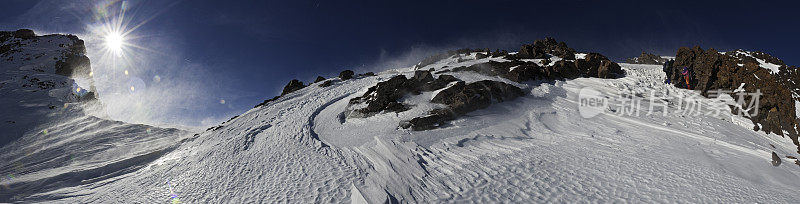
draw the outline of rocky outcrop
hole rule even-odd
[[[465,54],[475,52],[479,52],[483,50],[464,49],[460,49],[458,50],[453,50],[438,54],[424,58],[421,62],[414,66],[417,69],[421,68],[447,58],[460,54]]]
[[[58,34],[38,36],[31,29],[21,29],[16,31],[0,31],[0,59],[7,61],[13,61],[17,60],[28,61],[45,56],[51,57],[55,61],[53,74],[61,75],[72,79],[80,77],[88,80],[89,83],[88,92],[78,93],[72,93],[78,101],[89,101],[97,98],[93,78],[90,74],[91,70],[90,60],[86,55],[86,48],[83,40],[74,35],[64,35]],[[52,43],[55,38],[62,44],[52,44],[52,46],[58,45],[58,48],[54,50],[35,48],[30,47],[42,44]],[[43,79],[40,83],[53,82]],[[57,53],[44,53],[49,51],[56,51]],[[38,69],[40,73],[46,70]]]
[[[339,78],[342,80],[347,80],[351,79],[354,75],[354,72],[351,70],[345,70],[341,72],[340,71]]]
[[[618,64],[610,60],[604,56],[596,53],[589,53],[583,59],[571,60],[561,60],[556,62],[551,66],[541,66],[537,63],[516,59],[509,61],[502,62],[492,61],[466,66],[456,67],[451,70],[455,72],[464,71],[471,71],[490,76],[500,76],[517,82],[521,82],[531,80],[552,80],[573,79],[579,77],[608,78],[614,78],[623,76],[624,72]]]
[[[628,59],[627,58],[625,63],[634,64],[644,64],[661,65],[665,63],[668,59],[652,54],[646,52],[642,52],[640,56]]]
[[[514,99],[526,94],[518,87],[502,82],[489,80],[480,81],[467,84],[463,81],[459,81],[455,84],[439,92],[430,102],[445,104],[448,108],[432,110],[429,115],[415,118],[400,125],[404,128],[410,128],[413,130],[426,130],[435,128],[440,126],[444,123],[466,113],[489,107],[494,101],[501,102]]]
[[[282,96],[295,91],[303,88],[306,87],[302,82],[296,79],[293,79],[285,86],[281,94],[281,96]]]
[[[319,81],[323,81],[326,79],[324,77],[320,76],[319,76],[315,79],[314,83],[321,82]]]
[[[781,165],[782,161],[780,157],[774,152],[772,152],[772,162],[771,160],[772,165],[776,167]]]
[[[675,60],[671,67],[667,67],[667,73],[671,73],[669,77],[675,86],[681,88],[687,88],[700,91],[702,95],[708,97],[711,90],[723,90],[732,91],[745,84],[743,88],[746,93],[753,93],[760,92],[759,103],[757,110],[751,110],[749,119],[754,123],[754,129],[783,136],[789,136],[800,148],[795,127],[799,127],[795,113],[795,102],[798,98],[793,98],[791,94],[800,92],[800,88],[795,82],[800,81],[800,76],[796,71],[792,70],[781,61],[767,54],[758,52],[747,52],[739,50],[730,52],[721,53],[713,49],[704,50],[699,47],[681,47],[677,52]],[[768,61],[779,63],[779,73],[773,73],[768,69],[761,67],[759,61]],[[688,84],[681,73],[684,67],[689,70]],[[737,114],[740,110],[734,107],[733,112]],[[745,97],[745,101],[750,101],[753,97]]]
[[[501,62],[492,60],[467,66],[454,67],[436,72],[440,76],[436,79],[432,73],[433,69],[426,71],[416,71],[411,79],[403,75],[398,75],[369,88],[363,95],[352,99],[348,107],[347,117],[366,117],[383,112],[401,112],[409,109],[411,104],[402,104],[400,100],[404,95],[440,90],[429,102],[443,104],[447,108],[434,109],[424,116],[414,118],[401,123],[400,127],[415,130],[425,130],[435,128],[466,113],[488,107],[493,103],[507,101],[525,95],[524,91],[513,85],[498,81],[486,80],[469,83],[460,80],[450,75],[442,74],[448,72],[459,72],[470,71],[489,76],[497,76],[509,79],[516,82],[522,82],[532,80],[552,80],[573,79],[579,77],[613,78],[625,75],[620,66],[602,55],[595,53],[586,54],[578,58],[574,49],[570,48],[563,42],[558,42],[551,38],[539,40],[529,45],[523,45],[520,52],[512,54],[504,50],[492,51],[463,49],[440,54],[427,58],[414,68],[418,69],[459,54],[467,55],[474,51],[476,59],[481,59],[490,57],[508,59]],[[551,64],[550,59],[556,61]]]
[[[416,71],[413,77],[409,79],[404,75],[398,75],[386,81],[380,82],[376,85],[368,89],[366,93],[359,97],[351,99],[349,103],[352,105],[359,104],[366,104],[366,107],[353,110],[347,115],[350,117],[367,117],[384,111],[399,112],[408,110],[407,105],[401,104],[398,100],[407,94],[419,94],[422,92],[432,91],[444,88],[447,84],[458,79],[448,75],[442,75],[435,80],[430,71]]]
[[[274,101],[285,95],[301,89],[307,87],[302,82],[296,79],[293,79],[284,87],[281,94],[270,99],[268,99],[254,106],[254,108],[259,108],[257,107],[263,106],[269,103],[270,102]],[[328,82],[330,81],[325,81]]]
[[[558,42],[554,39],[549,37],[542,40],[537,40],[532,44],[522,45],[516,57],[527,59],[539,59],[548,58],[547,54],[548,55],[556,56],[568,60],[574,60],[576,51],[574,49],[570,48],[563,42]]]

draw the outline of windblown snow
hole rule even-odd
[[[337,79],[328,87],[312,85],[250,110],[220,125],[199,133],[116,122],[88,115],[77,105],[48,114],[51,121],[25,132],[23,137],[1,148],[2,174],[14,176],[0,180],[0,202],[129,203],[181,202],[190,203],[242,203],[286,201],[296,203],[359,202],[380,203],[394,201],[415,203],[446,202],[677,202],[793,203],[800,199],[800,168],[788,155],[797,156],[789,139],[753,131],[748,120],[725,112],[719,116],[689,116],[677,114],[620,115],[610,111],[592,118],[582,118],[578,111],[578,94],[582,88],[590,87],[608,96],[631,91],[646,97],[652,91],[677,95],[691,92],[663,84],[664,78],[660,65],[620,64],[628,75],[618,79],[581,78],[567,81],[541,81],[520,83],[470,72],[448,72],[463,81],[497,80],[523,88],[528,94],[515,100],[492,104],[489,108],[472,112],[440,128],[424,131],[397,129],[398,122],[419,116],[440,104],[427,103],[437,92],[428,92],[402,99],[418,105],[405,112],[379,114],[364,118],[343,118],[349,99],[363,95],[369,87],[399,74],[414,76],[414,67],[388,70],[373,76],[364,76],[344,81]],[[490,57],[476,60],[475,53],[455,56],[420,68],[440,70],[499,59]],[[772,166],[771,152],[781,155],[784,165]],[[698,98],[703,105],[711,103],[710,99]],[[17,72],[9,68],[4,74]]]

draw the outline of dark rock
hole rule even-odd
[[[422,92],[434,91],[445,87],[451,82],[459,80],[450,75],[443,75],[436,79],[434,79],[430,71],[416,71],[415,76],[409,79],[402,75],[395,76],[386,81],[380,82],[375,86],[369,88],[364,95],[351,99],[350,104],[354,104],[367,103],[366,107],[354,110],[355,114],[351,115],[367,116],[385,111],[398,112],[406,111],[409,108],[397,101],[407,94],[419,94]]]
[[[523,45],[520,49],[516,57],[523,59],[542,59],[549,58],[547,55],[557,56],[563,59],[570,60],[574,60],[576,51],[574,49],[570,48],[563,42],[558,42],[554,39],[549,37],[542,40],[536,40],[533,44]]]
[[[323,87],[327,87],[331,85],[332,85],[333,81],[332,80],[329,80],[325,81],[321,84],[318,86]]]
[[[435,128],[440,126],[445,122],[472,111],[486,108],[494,102],[501,102],[510,100],[524,95],[524,92],[518,87],[501,82],[488,80],[485,80],[467,84],[461,80],[454,85],[441,91],[433,98],[431,102],[443,104],[447,105],[447,108],[434,110],[429,115],[415,118],[400,125],[404,128],[410,128],[413,130],[426,130]]]
[[[367,72],[362,75],[364,76],[375,76],[377,75],[373,72]]]
[[[36,37],[36,35],[33,30],[27,29],[20,29],[16,31],[14,31],[13,36],[17,38],[26,39],[32,39]]]
[[[55,69],[57,74],[69,77],[73,76],[74,73],[78,72],[82,73],[87,76],[90,69],[90,65],[89,58],[82,54],[78,55],[79,54],[67,54],[65,58],[55,63]]]
[[[444,82],[449,82],[447,83],[454,81],[458,81],[458,79],[451,75],[440,75],[438,79],[439,80],[443,81]]]
[[[281,94],[281,96],[282,96],[295,91],[303,88],[306,87],[302,82],[296,79],[293,79],[285,86]]]
[[[640,56],[628,59],[626,59],[626,63],[633,64],[646,64],[661,65],[667,61],[667,59],[661,57],[656,55],[644,52],[642,52]]]
[[[270,102],[277,100],[280,96],[276,96],[274,97],[266,100],[261,103],[260,103],[253,107],[256,108],[257,108],[265,105],[269,103]]]
[[[567,61],[563,60],[559,61],[558,61],[552,66],[553,74],[550,75],[550,78],[562,78],[571,79],[579,77],[582,75],[581,71],[578,69],[574,62]]]
[[[782,162],[782,161],[778,155],[774,152],[772,152],[772,162],[771,162],[773,166],[777,167],[778,165],[779,167]]]
[[[476,55],[476,59],[483,59],[488,57],[488,55],[481,53],[477,53]]]
[[[414,75],[412,78],[416,83],[420,83],[420,84],[429,82],[434,80],[433,76],[430,71],[421,71],[417,70],[419,71],[415,71]]]
[[[590,77],[603,78],[613,78],[623,76],[624,72],[618,64],[610,60],[606,57],[600,54],[596,53],[588,53],[584,59],[579,59],[574,62],[578,68],[582,72],[584,76]]]
[[[415,66],[415,68],[421,68],[447,58],[460,54],[466,54],[474,52],[480,52],[481,50],[464,49],[460,49],[458,50],[453,50],[427,57]]]
[[[518,82],[541,79],[549,80],[562,79],[571,79],[581,77],[614,78],[624,76],[624,72],[618,64],[610,60],[604,56],[596,53],[589,53],[585,58],[572,61],[562,60],[558,61],[551,66],[542,67],[535,63],[516,60],[501,62],[491,61],[484,63],[475,64],[468,67],[456,67],[451,70],[456,72],[463,71],[471,71],[490,76],[500,76]]]
[[[354,73],[352,70],[346,70],[341,72],[340,71],[339,77],[340,79],[345,80],[351,79],[353,77]]]
[[[319,76],[315,79],[314,83],[321,82],[319,81],[323,81],[326,79],[324,77],[320,76]]]
[[[362,96],[351,99],[350,104],[361,103],[367,103],[367,107],[360,109],[354,111],[364,114],[372,114],[384,111],[390,111],[399,112],[408,109],[396,101],[413,89],[413,82],[405,77],[404,75],[398,75],[386,81],[380,82],[376,85],[369,88],[367,92]]]

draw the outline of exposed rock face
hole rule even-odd
[[[327,87],[333,84],[333,81],[331,80],[327,80],[329,81],[324,81],[323,83],[318,86],[322,87]]]
[[[521,58],[536,59],[540,59],[547,58],[547,54],[559,57],[563,59],[574,60],[576,51],[574,49],[570,48],[563,42],[558,42],[554,39],[549,37],[543,40],[537,40],[532,44],[527,45],[523,45],[520,49],[517,57]]]
[[[771,160],[772,165],[776,167],[781,165],[782,161],[778,155],[774,152],[772,152],[772,162]]]
[[[489,107],[493,101],[501,102],[509,100],[525,95],[523,91],[518,87],[497,81],[484,80],[468,84],[462,81],[457,82],[456,84],[441,91],[432,99],[432,102],[448,105],[446,109],[438,109],[431,111],[430,115],[415,118],[401,125],[404,128],[410,128],[414,130],[427,130],[440,126],[444,123],[466,113]]]
[[[453,68],[452,71],[456,72],[463,71],[472,71],[491,76],[500,76],[517,82],[521,82],[529,80],[549,80],[572,79],[579,77],[612,78],[623,76],[624,72],[618,64],[610,60],[604,56],[596,53],[589,53],[583,59],[571,60],[561,60],[556,62],[551,66],[541,66],[537,63],[515,59],[503,62],[490,61],[485,63],[481,63],[465,67],[465,66]],[[513,55],[508,58],[514,58]]]
[[[466,83],[450,75],[441,75],[436,79],[430,71],[417,71],[410,79],[401,74],[370,88],[363,96],[350,100],[350,107],[362,107],[353,109],[345,115],[349,117],[367,117],[384,111],[401,112],[410,109],[409,104],[403,104],[397,101],[407,94],[417,94],[430,91],[440,90],[430,102],[444,104],[447,108],[432,110],[429,114],[401,123],[401,128],[410,128],[414,130],[425,130],[435,128],[463,114],[490,106],[494,102],[501,102],[511,100],[525,94],[519,87],[502,82],[489,80],[485,80],[472,83]],[[504,50],[489,51],[464,49],[452,51],[427,58],[417,65],[417,69],[456,55],[476,52],[476,59],[501,57],[509,60],[504,62],[493,61],[443,70],[435,73],[471,71],[490,76],[499,76],[517,82],[522,82],[530,80],[552,80],[571,79],[579,77],[589,77],[610,78],[619,77],[624,75],[621,67],[604,56],[596,53],[589,53],[577,59],[575,50],[568,47],[564,42],[558,42],[551,38],[539,40],[530,45],[523,45],[519,54],[510,54]],[[449,87],[450,82],[456,82]],[[550,59],[556,61],[551,64]],[[540,61],[530,60],[526,59],[535,59]]]
[[[387,81],[379,82],[376,86],[370,87],[366,93],[360,97],[357,97],[350,100],[350,104],[366,104],[366,107],[354,110],[349,115],[352,117],[363,117],[386,111],[399,112],[407,110],[407,106],[397,101],[407,94],[419,94],[424,91],[432,91],[444,88],[449,83],[458,79],[448,75],[441,75],[438,79],[434,79],[430,71],[416,71],[414,77],[408,79],[405,75],[400,75],[393,77]]]
[[[306,87],[302,82],[296,79],[293,79],[285,86],[281,94],[281,96],[282,96],[295,91],[303,88]]]
[[[426,66],[441,60],[460,54],[465,54],[475,52],[479,52],[483,50],[462,49],[458,49],[460,50],[453,50],[443,53],[431,56],[428,57],[424,59],[414,67],[418,69]]]
[[[798,121],[795,115],[794,101],[798,99],[792,97],[792,93],[798,93],[800,87],[795,82],[800,81],[800,76],[797,71],[785,65],[778,59],[761,52],[746,52],[739,50],[722,54],[713,49],[704,50],[699,47],[683,47],[678,50],[675,61],[672,66],[667,68],[674,86],[681,88],[688,88],[701,91],[702,95],[708,97],[709,90],[724,90],[731,91],[737,89],[743,82],[745,93],[754,93],[758,90],[761,94],[758,109],[750,112],[758,111],[756,115],[748,118],[756,125],[754,129],[783,136],[789,136],[798,147],[800,147],[795,129],[798,125]],[[768,61],[779,63],[779,73],[773,73],[768,69],[760,67],[759,61]],[[688,87],[685,79],[681,73],[685,66],[689,71]],[[749,101],[753,99],[748,96],[744,100]],[[734,109],[734,113],[738,113],[739,109]],[[759,123],[762,128],[757,128]]]
[[[585,71],[585,76],[601,78],[612,78],[620,76],[624,74],[620,66],[606,57],[600,54],[596,53],[588,53],[583,60],[576,60],[576,64],[579,69]]]
[[[642,52],[640,56],[628,59],[626,59],[626,63],[633,64],[648,64],[659,65],[663,64],[668,60],[666,59],[656,55],[644,52]]]
[[[46,71],[39,68],[38,72],[48,72],[64,76],[73,79],[79,77],[87,79],[89,83],[88,93],[73,93],[78,101],[88,101],[96,98],[96,91],[94,85],[93,79],[90,75],[91,70],[89,57],[85,56],[86,52],[84,41],[73,35],[64,35],[56,34],[52,35],[38,36],[30,29],[22,29],[15,31],[0,31],[0,59],[7,61],[13,61],[20,60],[24,62],[38,59],[45,56],[49,59],[57,60],[54,65],[54,71]],[[44,53],[47,51],[42,49],[34,50],[29,49],[29,46],[45,43],[52,43],[59,42],[57,52],[59,53]],[[39,83],[39,88],[44,88],[41,83],[53,83],[43,79],[39,82],[30,81],[33,83]],[[40,80],[37,78],[32,78],[29,80]],[[53,89],[53,86],[48,87]]]
[[[307,87],[302,82],[296,79],[292,79],[283,89],[281,95],[273,97],[273,98],[265,100],[261,103],[257,104],[254,108],[258,108],[259,107],[267,104],[280,98],[280,97],[290,93],[301,89]],[[325,83],[330,82],[330,79],[329,81],[325,81]]]
[[[321,82],[319,81],[323,81],[326,79],[324,77],[320,76],[319,76],[315,79],[314,83]]]
[[[340,71],[339,78],[342,80],[348,80],[352,78],[354,74],[355,73],[351,70],[345,70],[341,72]]]

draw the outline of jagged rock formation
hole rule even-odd
[[[318,76],[313,83],[317,83],[318,82],[323,81],[326,79],[324,77],[320,76]]]
[[[13,67],[29,63],[32,71],[50,73],[61,75],[70,78],[81,77],[87,79],[90,85],[83,91],[78,91],[72,94],[76,100],[81,101],[92,100],[96,98],[96,92],[93,80],[90,76],[91,71],[89,59],[86,55],[86,49],[84,41],[73,35],[53,35],[37,36],[31,29],[22,29],[15,31],[0,31],[0,60],[10,62]],[[34,84],[42,90],[71,85],[66,82],[57,82],[54,80],[33,76],[36,74],[32,74],[22,76],[23,80],[30,82],[26,85],[22,86],[30,87]],[[33,45],[57,44],[58,49],[48,50],[43,50],[40,48],[32,48]],[[54,66],[47,66],[47,64],[54,62]],[[59,53],[46,53],[55,51]],[[51,71],[49,67],[55,67]],[[47,59],[41,58],[47,56]]]
[[[401,112],[409,109],[407,106],[398,102],[399,99],[409,93],[418,95],[422,92],[432,91],[444,88],[450,83],[457,80],[454,76],[442,75],[435,79],[430,71],[416,71],[414,76],[409,79],[404,75],[398,75],[384,82],[380,82],[375,86],[369,88],[367,92],[360,97],[357,97],[350,100],[350,104],[354,104],[367,103],[366,107],[351,111],[348,115],[351,117],[367,117],[384,111]]]
[[[350,112],[345,115],[349,117],[368,117],[381,112],[402,112],[409,109],[408,105],[402,103],[398,100],[407,94],[417,95],[423,92],[440,90],[429,102],[446,105],[446,108],[434,109],[427,115],[411,119],[400,124],[401,128],[410,128],[414,130],[425,130],[435,128],[466,113],[488,107],[494,102],[500,102],[507,101],[525,95],[520,88],[500,81],[486,80],[468,83],[449,75],[441,74],[448,72],[457,72],[470,71],[489,76],[499,76],[517,82],[522,82],[532,80],[560,80],[581,77],[613,78],[625,75],[620,66],[602,55],[595,53],[577,55],[576,51],[568,46],[563,42],[558,42],[552,38],[547,38],[543,40],[536,40],[533,44],[523,45],[518,53],[512,54],[504,50],[498,50],[494,52],[466,49],[452,51],[428,57],[414,67],[420,69],[435,62],[455,56],[466,56],[475,53],[475,59],[482,59],[488,57],[502,57],[509,61],[492,61],[465,66],[435,72],[442,75],[435,79],[430,70],[418,70],[412,78],[408,80],[404,75],[399,75],[370,88],[363,96],[355,98],[350,101]],[[462,61],[460,57],[455,59],[456,63]],[[360,108],[354,107],[365,106]]]
[[[548,39],[535,41],[534,44],[522,46],[521,50],[526,50],[513,55],[506,54],[505,58],[511,60],[503,62],[490,61],[469,66],[456,67],[448,71],[471,71],[492,76],[500,76],[518,82],[530,80],[550,80],[571,79],[579,77],[614,78],[624,75],[624,73],[619,65],[601,54],[595,53],[588,53],[576,60],[574,49],[567,47],[565,42],[556,43],[553,38],[546,38]],[[556,57],[554,62],[549,61],[551,57]],[[540,60],[539,62],[529,61],[530,59]],[[447,70],[438,73],[448,72]]]
[[[345,70],[341,72],[340,71],[339,78],[342,80],[347,80],[352,78],[354,74],[355,73],[351,70]]]
[[[627,58],[625,63],[634,64],[652,64],[659,65],[663,64],[669,60],[653,54],[651,54],[646,52],[642,52],[640,56],[628,59]]]
[[[708,97],[711,90],[723,90],[732,91],[742,87],[746,93],[754,93],[758,90],[761,94],[758,109],[749,112],[753,115],[748,117],[754,124],[754,129],[783,136],[789,136],[798,147],[800,153],[800,145],[797,132],[798,120],[795,115],[795,103],[798,99],[798,86],[797,82],[800,78],[795,67],[786,66],[782,61],[765,53],[739,50],[721,53],[713,49],[704,50],[697,46],[692,48],[682,47],[677,51],[675,62],[670,69],[672,74],[668,76],[676,87],[683,88],[689,88],[700,91],[702,95]],[[681,73],[685,66],[689,71],[689,78],[688,87]],[[747,96],[744,100],[749,101],[753,98]],[[734,113],[738,113],[739,109],[734,107]]]
[[[559,57],[563,59],[571,60],[575,59],[575,55],[576,51],[574,49],[570,48],[563,42],[558,42],[554,39],[549,37],[543,40],[536,40],[533,44],[525,45],[521,47],[517,57],[524,59],[541,59],[546,58],[550,55]]]
[[[295,91],[303,88],[306,87],[302,82],[296,79],[293,79],[285,86],[281,94],[281,96],[282,96]]]
[[[458,50],[453,50],[431,56],[424,58],[421,62],[414,66],[416,68],[421,68],[446,58],[459,54],[465,54],[475,52],[479,52],[482,50],[464,49],[460,49]]]
[[[445,104],[448,108],[432,110],[430,115],[421,117],[414,118],[406,123],[402,123],[400,127],[416,130],[426,130],[435,128],[440,126],[447,121],[452,120],[461,115],[477,110],[489,107],[493,101],[501,102],[514,99],[526,94],[520,88],[503,82],[488,80],[479,81],[467,84],[463,81],[459,81],[453,85],[439,92],[430,102]]]

